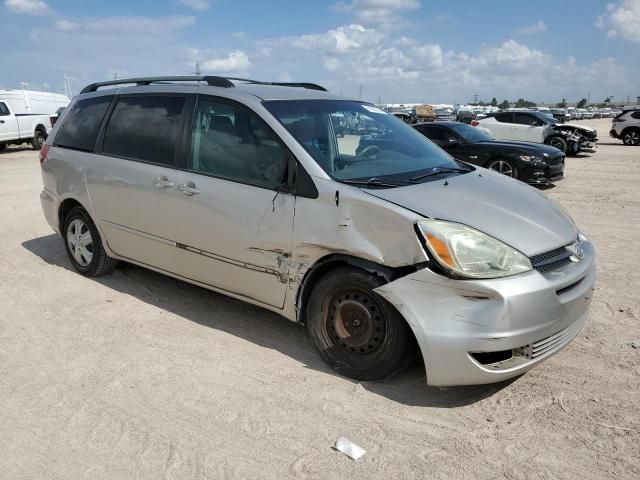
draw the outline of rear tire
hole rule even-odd
[[[46,140],[46,135],[42,130],[38,129],[35,132],[34,136],[31,141],[31,145],[34,150],[40,150],[44,144]]]
[[[568,149],[568,145],[566,141],[562,138],[558,136],[552,136],[547,139],[545,143],[556,148],[560,150],[564,153],[566,154]]]
[[[7,144],[0,144],[0,152],[2,152],[6,150],[7,146]]]
[[[408,326],[397,310],[373,290],[384,283],[379,276],[353,268],[343,267],[330,272],[318,281],[310,295],[306,310],[306,320],[308,332],[320,354],[327,364],[339,373],[351,378],[362,381],[382,379],[396,373],[411,361],[411,336]]]
[[[640,145],[640,128],[632,127],[624,130],[621,136],[622,140],[625,145],[634,146]]]
[[[62,233],[67,253],[74,269],[83,275],[88,276],[98,276],[106,274],[112,271],[117,265],[117,260],[110,257],[105,252],[100,235],[94,223],[84,208],[78,206],[70,210],[65,219]]]

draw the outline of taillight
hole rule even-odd
[[[475,127],[479,125],[479,122],[475,120],[472,120],[471,122],[471,126]]]
[[[41,166],[42,166],[46,159],[50,148],[50,144],[45,143],[42,147],[39,154],[39,158]]]

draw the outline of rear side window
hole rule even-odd
[[[506,123],[513,123],[513,114],[509,113],[500,113],[502,114],[497,114],[493,117],[495,118],[497,122]]]
[[[104,153],[116,156],[166,165],[173,165],[176,146],[180,137],[180,127],[185,101],[185,97],[159,96],[140,96],[138,97],[121,97],[115,107],[105,131],[103,149]]]
[[[9,111],[5,103],[0,102],[0,116],[5,116],[9,115]]]
[[[444,130],[437,128],[430,127],[424,128],[418,130],[431,140],[445,142],[446,138]]]
[[[103,96],[76,101],[65,116],[62,124],[54,140],[54,145],[56,146],[85,151],[93,151],[96,139],[105,114],[112,100],[113,96]]]
[[[533,124],[534,123],[540,123],[538,119],[532,116],[525,113],[516,113],[515,115],[515,119],[514,123],[522,125],[526,125],[529,126]]]

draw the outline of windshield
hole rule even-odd
[[[415,130],[394,116],[372,105],[354,101],[332,100],[291,100],[287,101],[268,101],[263,104],[275,117],[298,141],[328,175],[338,181],[373,181],[404,184],[437,167],[445,175],[458,175],[461,171],[445,171],[449,169],[459,170],[461,166],[451,157]],[[331,119],[344,117],[344,124],[339,126]],[[430,175],[422,181],[435,180],[437,176]]]
[[[473,143],[485,141],[492,141],[493,139],[483,131],[478,128],[462,123],[451,123],[449,126],[452,130],[460,136],[468,143]]]

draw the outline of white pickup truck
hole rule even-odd
[[[18,90],[0,90],[0,152],[6,149],[7,145],[29,143],[35,149],[39,150],[44,143],[51,130],[53,123],[52,116],[59,107],[68,105],[69,100],[66,96],[47,92],[34,92]]]

